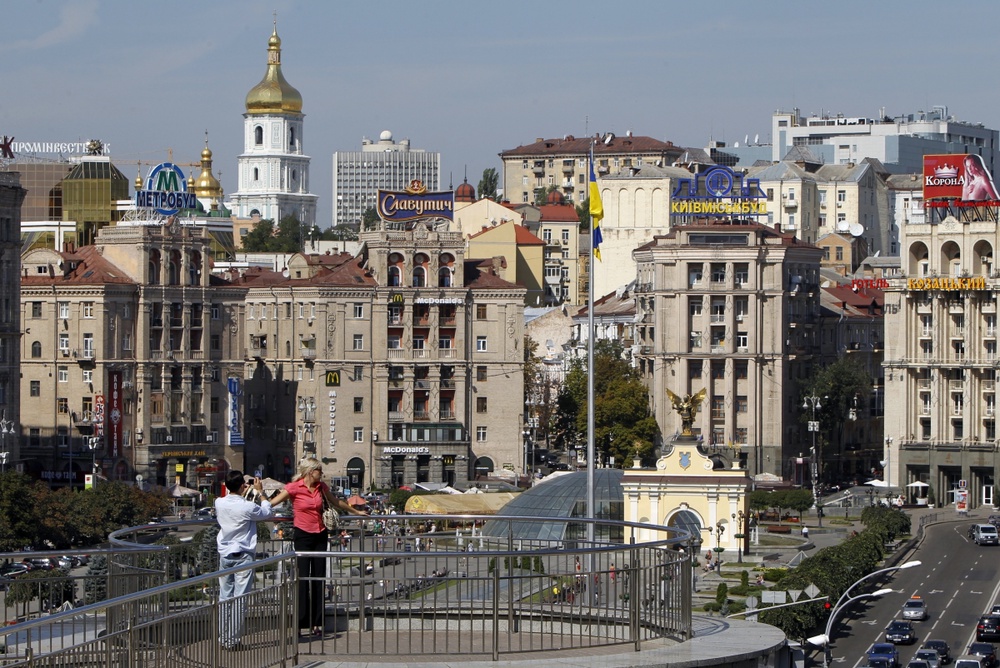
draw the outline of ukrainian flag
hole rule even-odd
[[[592,153],[590,157],[589,188],[589,210],[592,222],[592,244],[594,256],[600,261],[601,256],[599,247],[603,240],[600,226],[600,222],[604,215],[604,210],[595,174],[593,157]]]

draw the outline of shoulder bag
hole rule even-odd
[[[321,517],[324,527],[329,531],[334,531],[338,529],[340,525],[340,517],[338,512],[329,502],[325,494],[323,496],[323,509]]]

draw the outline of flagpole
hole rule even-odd
[[[595,515],[595,444],[594,439],[595,417],[594,403],[595,399],[594,378],[594,290],[595,246],[593,206],[592,202],[588,209],[590,214],[589,231],[590,237],[588,295],[588,336],[587,359],[588,378],[587,423],[587,518],[592,521],[588,523],[587,538],[592,548],[595,538],[594,521]],[[590,153],[590,173],[587,179],[594,179],[594,142],[591,140]]]

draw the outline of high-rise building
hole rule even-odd
[[[309,192],[309,175],[310,157],[304,154],[304,122],[302,95],[284,79],[281,67],[281,41],[275,29],[269,40],[267,69],[262,80],[248,92],[245,100],[244,129],[244,150],[238,159],[238,192],[233,194],[231,208],[234,218],[243,219],[261,218],[272,220],[276,226],[283,217],[294,214],[303,225],[311,228],[315,223],[317,196]]]
[[[376,143],[364,137],[360,151],[338,151],[333,154],[333,212],[332,225],[359,225],[366,211],[376,207],[378,190],[401,191],[412,181],[419,179],[429,191],[440,191],[441,154],[411,147],[409,138],[395,143],[391,131],[384,130]]]

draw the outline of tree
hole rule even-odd
[[[374,207],[370,207],[364,211],[362,219],[362,230],[368,231],[376,229],[381,218]]]
[[[496,200],[499,184],[499,177],[496,168],[488,168],[483,171],[481,180],[479,182],[477,190],[477,199],[487,198],[492,200]]]
[[[560,189],[555,185],[550,185],[546,187],[540,187],[535,189],[535,206],[541,206],[546,204],[549,194]]]
[[[805,387],[804,396],[820,397],[821,408],[816,411],[816,418],[820,423],[820,431],[815,435],[821,461],[824,465],[840,454],[839,447],[843,442],[845,421],[867,414],[868,404],[871,395],[872,379],[870,375],[858,361],[850,358],[841,358],[836,362],[820,370]],[[812,418],[812,410],[802,410],[800,420],[805,423]],[[839,444],[837,449],[832,448],[830,444]],[[826,478],[821,471],[821,480]]]
[[[589,195],[584,201],[575,206],[580,223],[580,232],[585,234],[588,233],[591,227],[590,210],[590,199]]]
[[[653,445],[659,434],[658,425],[649,410],[648,392],[620,341],[600,340],[595,343],[594,361],[595,427],[594,431],[595,449],[615,458],[616,466],[629,465],[634,456],[650,463],[653,455]],[[587,441],[587,378],[586,359],[580,358],[572,361],[558,398],[555,422],[557,444],[563,447],[574,447]]]
[[[294,253],[299,252],[303,249],[304,235],[303,225],[295,215],[290,214],[285,216],[280,220],[278,228],[272,240],[270,252],[289,253]]]
[[[0,551],[12,551],[38,545],[38,516],[34,499],[36,492],[36,487],[28,476],[13,470],[8,470],[0,475]]]
[[[274,225],[273,220],[267,219],[261,219],[246,235],[242,237],[242,247],[245,252],[269,252],[271,248],[271,243],[274,233]]]
[[[358,234],[351,226],[344,224],[339,225],[329,228],[322,233],[321,239],[327,241],[343,241],[345,240],[354,241],[358,239]]]

